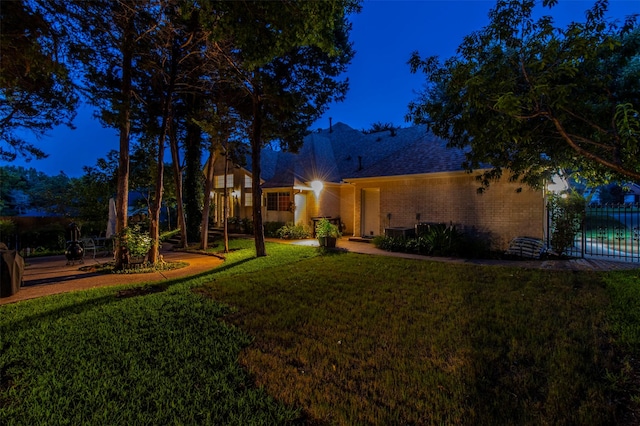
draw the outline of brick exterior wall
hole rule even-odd
[[[527,236],[543,238],[544,216],[543,192],[525,188],[519,193],[515,191],[520,185],[511,183],[506,179],[494,183],[482,194],[477,193],[478,184],[473,175],[459,173],[418,176],[403,178],[359,180],[354,184],[354,197],[353,234],[359,235],[361,216],[361,193],[363,188],[380,188],[380,226],[379,235],[384,234],[385,227],[414,227],[417,222],[453,223],[459,227],[471,227],[490,238],[494,248],[502,249],[507,247],[510,240],[517,236]]]
[[[355,186],[350,184],[343,184],[340,189],[340,196],[341,200],[340,209],[340,216],[343,227],[342,232],[347,235],[355,235],[354,229],[355,207]]]

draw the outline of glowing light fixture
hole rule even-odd
[[[234,199],[238,199],[240,196],[240,191],[236,190],[234,190],[231,195]]]
[[[323,182],[318,180],[315,180],[309,183],[317,198],[320,194],[324,187]]]

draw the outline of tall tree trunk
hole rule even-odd
[[[229,197],[227,185],[228,167],[228,140],[227,142],[225,152],[224,174],[223,179],[224,192],[223,193],[223,230],[224,250],[224,254],[229,252],[228,224],[229,210]]]
[[[201,150],[202,146],[202,128],[191,120],[199,114],[201,106],[201,95],[195,94],[190,97],[188,106],[189,110],[187,116],[185,145],[186,149],[185,157],[186,162],[184,195],[187,229],[187,233],[190,240],[195,241],[200,241],[200,229],[202,210],[203,184],[202,167],[201,160],[202,154]]]
[[[173,94],[177,71],[177,46],[174,40],[172,44],[171,67],[169,81],[162,110],[163,114],[162,118],[161,131],[158,142],[157,173],[156,177],[154,202],[151,207],[150,222],[150,235],[152,239],[152,245],[148,254],[149,263],[156,264],[158,260],[159,250],[159,241],[160,213],[162,204],[164,185],[164,164],[165,142],[172,118],[172,110]]]
[[[253,118],[251,139],[252,159],[252,188],[253,206],[254,236],[256,255],[258,257],[266,256],[261,204],[262,196],[260,182],[261,169],[260,165],[262,142],[261,144],[262,121],[262,102],[261,97],[256,85],[254,85],[256,92],[253,96]]]
[[[169,111],[164,114],[161,134],[159,138],[158,145],[157,170],[155,186],[155,196],[150,210],[150,223],[149,232],[152,240],[152,244],[148,254],[148,261],[152,264],[156,264],[158,260],[159,248],[159,232],[160,214],[162,202],[164,185],[164,162],[165,142],[167,130]],[[170,108],[167,104],[165,107]]]
[[[180,166],[179,149],[177,138],[175,131],[175,127],[174,126],[170,135],[170,146],[173,166],[176,191],[177,213],[177,225],[180,230],[181,240],[181,246],[184,248],[188,247],[188,242],[187,227],[185,217],[183,201],[182,180],[182,171]]]
[[[129,17],[130,21],[126,25],[122,42],[122,78],[121,85],[122,103],[119,120],[119,158],[116,203],[116,233],[119,235],[128,224],[129,157],[130,126],[132,79],[132,59],[133,55],[132,51],[133,37],[133,18]],[[115,269],[120,270],[123,266],[124,255],[123,250],[120,244],[116,244],[114,252],[115,256]]]
[[[211,206],[211,193],[213,190],[214,173],[215,153],[215,143],[212,139],[209,151],[210,152],[207,164],[205,180],[204,201],[201,228],[202,235],[201,236],[201,249],[206,250],[208,246],[208,230],[209,214]]]

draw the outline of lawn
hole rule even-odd
[[[102,289],[55,296],[0,307],[0,424],[156,424],[345,424],[605,424],[633,422],[633,411],[640,401],[636,364],[640,334],[640,273],[634,272],[595,274],[461,265],[352,254],[320,254],[315,248],[268,244],[268,257],[255,259],[249,243],[239,242],[222,267],[212,273],[174,282],[141,296],[123,297],[123,288]]]

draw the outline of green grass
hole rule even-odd
[[[255,259],[250,241],[237,240],[224,265],[214,272],[170,283],[166,290],[135,297],[118,297],[123,287],[59,295],[0,307],[0,424],[362,424],[622,424],[625,411],[640,403],[634,362],[640,342],[640,293],[638,272],[598,274],[471,266],[351,254],[328,254],[320,257],[314,248],[274,244],[267,245],[268,257]]]

